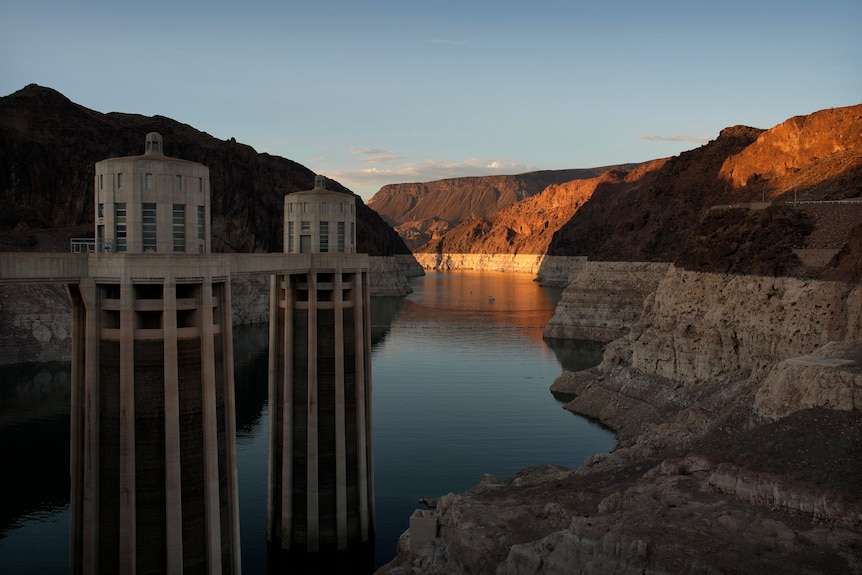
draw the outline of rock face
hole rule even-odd
[[[416,250],[428,242],[441,237],[464,221],[488,216],[499,210],[537,194],[549,186],[580,179],[594,178],[607,171],[610,167],[597,168],[541,171],[515,175],[457,178],[421,183],[392,184],[382,187],[369,201],[369,205],[394,227],[412,250]]]
[[[554,236],[590,198],[598,186],[604,183],[623,181],[640,171],[628,172],[621,169],[611,169],[600,175],[548,186],[540,193],[481,217],[475,217],[466,220],[451,229],[444,235],[414,250],[417,253],[446,254],[546,254]]]
[[[417,253],[413,255],[416,260],[423,268],[443,271],[450,270],[471,270],[494,271],[536,274],[543,264],[544,256],[532,254],[511,255],[507,254],[483,254],[461,253],[436,254],[430,253]]]
[[[669,264],[655,263],[608,262],[588,262],[584,263],[580,272],[573,277],[563,293],[552,318],[544,329],[544,338],[587,340],[609,342],[625,335],[640,318],[645,298],[652,293],[669,268]]]
[[[432,500],[438,519],[437,538],[411,548],[409,531],[402,536],[395,561],[381,569],[380,574],[495,573],[502,575],[585,573],[857,573],[862,571],[862,416],[859,406],[862,365],[862,285],[837,282],[693,272],[670,266],[645,301],[640,317],[623,336],[607,345],[602,364],[585,372],[565,373],[553,384],[552,391],[570,397],[569,409],[598,419],[616,429],[619,445],[612,453],[595,455],[579,470],[545,467],[527,469],[502,482],[486,479],[468,492]]]

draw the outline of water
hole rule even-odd
[[[576,468],[590,455],[612,449],[614,435],[596,424],[565,411],[548,389],[563,368],[582,369],[600,361],[601,347],[583,342],[556,342],[554,350],[540,337],[552,314],[560,292],[541,288],[528,275],[467,272],[433,273],[413,281],[414,292],[405,298],[375,299],[372,304],[373,427],[377,527],[374,563],[376,567],[393,559],[398,536],[407,528],[410,514],[420,505],[417,500],[463,491],[477,484],[486,472],[502,480],[527,466],[550,463]],[[0,456],[5,466],[0,478],[0,573],[55,574],[68,572],[69,492],[69,364],[51,363],[0,368]],[[266,378],[267,326],[235,327],[235,351],[238,473],[241,521],[241,553],[244,573],[261,573],[267,570],[265,527],[267,392]]]

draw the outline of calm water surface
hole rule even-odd
[[[614,435],[594,423],[566,412],[548,389],[563,368],[582,369],[600,361],[600,347],[589,343],[555,342],[554,349],[542,340],[542,330],[552,314],[560,292],[539,287],[529,275],[468,272],[431,273],[413,281],[414,292],[405,298],[373,300],[373,418],[377,531],[373,564],[378,566],[394,558],[395,546],[419,500],[472,488],[486,472],[502,480],[527,466],[552,463],[576,468],[589,455],[613,449]],[[68,466],[69,364],[55,363],[0,368],[0,456],[3,462],[0,508],[0,573],[64,573],[68,571],[69,489]],[[265,507],[267,430],[266,376],[267,326],[235,327],[238,480],[240,493],[242,558],[244,573],[266,573]]]

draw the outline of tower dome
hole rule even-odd
[[[284,199],[284,252],[289,253],[356,253],[356,224],[355,199],[352,194],[326,189],[326,176],[316,175],[313,189],[286,195]]]
[[[144,155],[110,158],[95,164],[95,197],[96,249],[101,252],[142,253],[209,253],[211,245],[210,230],[210,198],[209,169],[201,164],[164,155],[162,135],[152,131],[146,135]]]

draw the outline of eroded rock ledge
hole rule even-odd
[[[595,455],[576,471],[549,466],[525,470],[502,482],[487,477],[473,490],[433,501],[436,537],[412,543],[410,530],[401,536],[397,558],[378,572],[382,574],[494,573],[501,575],[592,573],[862,573],[862,361],[862,287],[850,284],[688,272],[670,267],[644,304],[643,312],[627,334],[608,345],[601,366],[583,372],[563,374],[553,385],[554,392],[570,396],[569,409],[599,419],[617,430],[619,445],[612,453]]]

